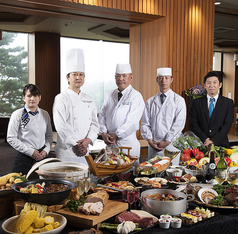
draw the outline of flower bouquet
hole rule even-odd
[[[195,86],[190,88],[190,89],[185,90],[185,94],[188,96],[194,97],[192,98],[194,99],[199,98],[205,96],[206,96],[207,93],[205,88],[203,88],[205,87],[200,84],[202,83],[199,83],[199,84]]]

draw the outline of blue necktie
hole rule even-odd
[[[28,124],[30,120],[29,115],[25,107],[24,108],[22,114],[22,124],[24,127]],[[38,111],[34,111],[36,112],[29,111],[29,113],[33,116],[34,116],[40,112]]]
[[[211,120],[212,115],[214,108],[214,104],[213,103],[215,100],[215,98],[211,98],[210,100],[209,111],[209,119]]]
[[[160,96],[161,100],[162,105],[163,104],[165,100],[166,96],[165,94],[161,94]]]

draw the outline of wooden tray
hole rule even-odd
[[[84,228],[87,227],[92,227],[122,212],[128,209],[128,203],[120,202],[113,200],[108,200],[108,201],[104,208],[102,212],[99,216],[95,215],[88,215],[81,213],[74,213],[66,208],[56,211],[56,213],[58,213],[64,216],[67,220],[70,225]]]
[[[196,199],[194,199],[193,202],[197,204],[201,205],[208,208],[225,209],[230,210],[228,209],[234,210],[238,210],[238,207],[230,206],[219,206],[206,203],[203,203],[203,202]]]

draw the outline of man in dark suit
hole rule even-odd
[[[204,78],[204,86],[207,91],[207,96],[201,98],[195,99],[193,101],[189,116],[189,124],[190,130],[194,133],[203,141],[205,146],[208,147],[208,145],[213,143],[218,146],[222,146],[227,148],[230,146],[227,135],[229,132],[234,119],[234,105],[232,100],[225,97],[219,94],[219,90],[222,86],[221,77],[219,73],[214,71],[210,71]]]

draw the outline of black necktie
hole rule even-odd
[[[162,105],[163,104],[165,100],[166,96],[165,94],[161,94],[160,96],[161,100]]]
[[[120,92],[118,92],[118,100],[119,102],[122,96],[122,93]]]

